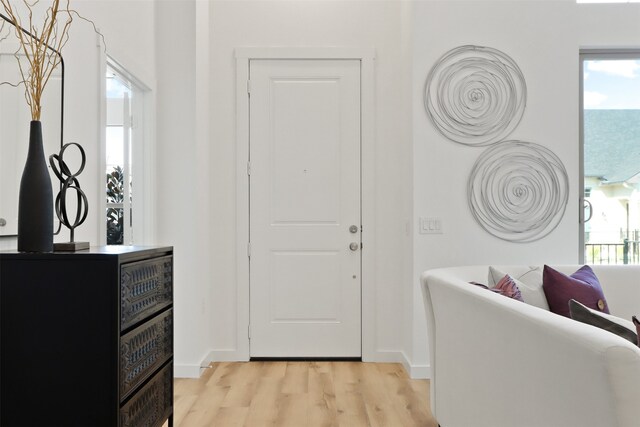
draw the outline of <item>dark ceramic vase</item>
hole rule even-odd
[[[25,252],[53,252],[53,196],[51,180],[44,154],[41,121],[30,121],[30,133],[28,154],[21,180],[19,194],[18,219],[18,251]]]

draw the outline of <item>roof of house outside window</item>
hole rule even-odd
[[[621,183],[630,181],[640,173],[640,110],[608,109],[589,109],[584,111],[584,174],[588,177],[597,177],[603,180],[605,184]]]

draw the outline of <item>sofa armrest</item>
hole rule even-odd
[[[637,426],[636,406],[640,399],[640,349],[610,333],[470,285],[448,270],[435,270],[422,276],[422,284],[426,303],[432,370],[432,410],[442,427],[471,426],[565,427],[578,426]]]

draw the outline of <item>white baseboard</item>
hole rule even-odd
[[[211,350],[208,355],[209,362],[207,364],[211,362],[231,362],[240,361],[244,362],[249,361],[249,356],[241,354],[237,350],[233,349],[225,349],[223,350]]]
[[[174,378],[199,378],[204,371],[204,369],[199,365],[195,365],[175,364],[174,367]]]
[[[207,355],[203,357],[201,362],[197,365],[193,364],[174,364],[174,378],[200,378],[211,362],[215,361],[213,358],[213,351],[209,351]]]
[[[415,365],[411,363],[406,355],[403,351],[387,350],[378,350],[369,358],[363,361],[369,362],[388,363],[401,363],[408,375],[413,379],[430,379],[430,365]]]
[[[363,357],[363,362],[386,363],[404,363],[404,357],[401,351],[389,350],[377,350],[369,357]]]
[[[420,365],[412,364],[404,352],[402,352],[403,361],[400,363],[402,363],[410,378],[415,379],[430,379],[431,375],[431,370],[430,365],[424,364],[426,365]]]
[[[212,350],[203,358],[201,363],[197,365],[179,364],[174,365],[174,377],[179,378],[199,378],[207,367],[212,362],[228,362],[241,361],[245,362],[249,360],[235,350]],[[376,352],[370,357],[362,360],[366,362],[389,363],[401,363],[411,379],[426,379],[430,378],[430,365],[415,365],[411,363],[403,351],[396,351],[382,350]]]

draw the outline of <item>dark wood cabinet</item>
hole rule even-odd
[[[45,253],[41,254],[0,252],[0,426],[7,426],[155,427],[173,419],[173,251],[171,247],[141,247],[107,246],[74,253]]]

